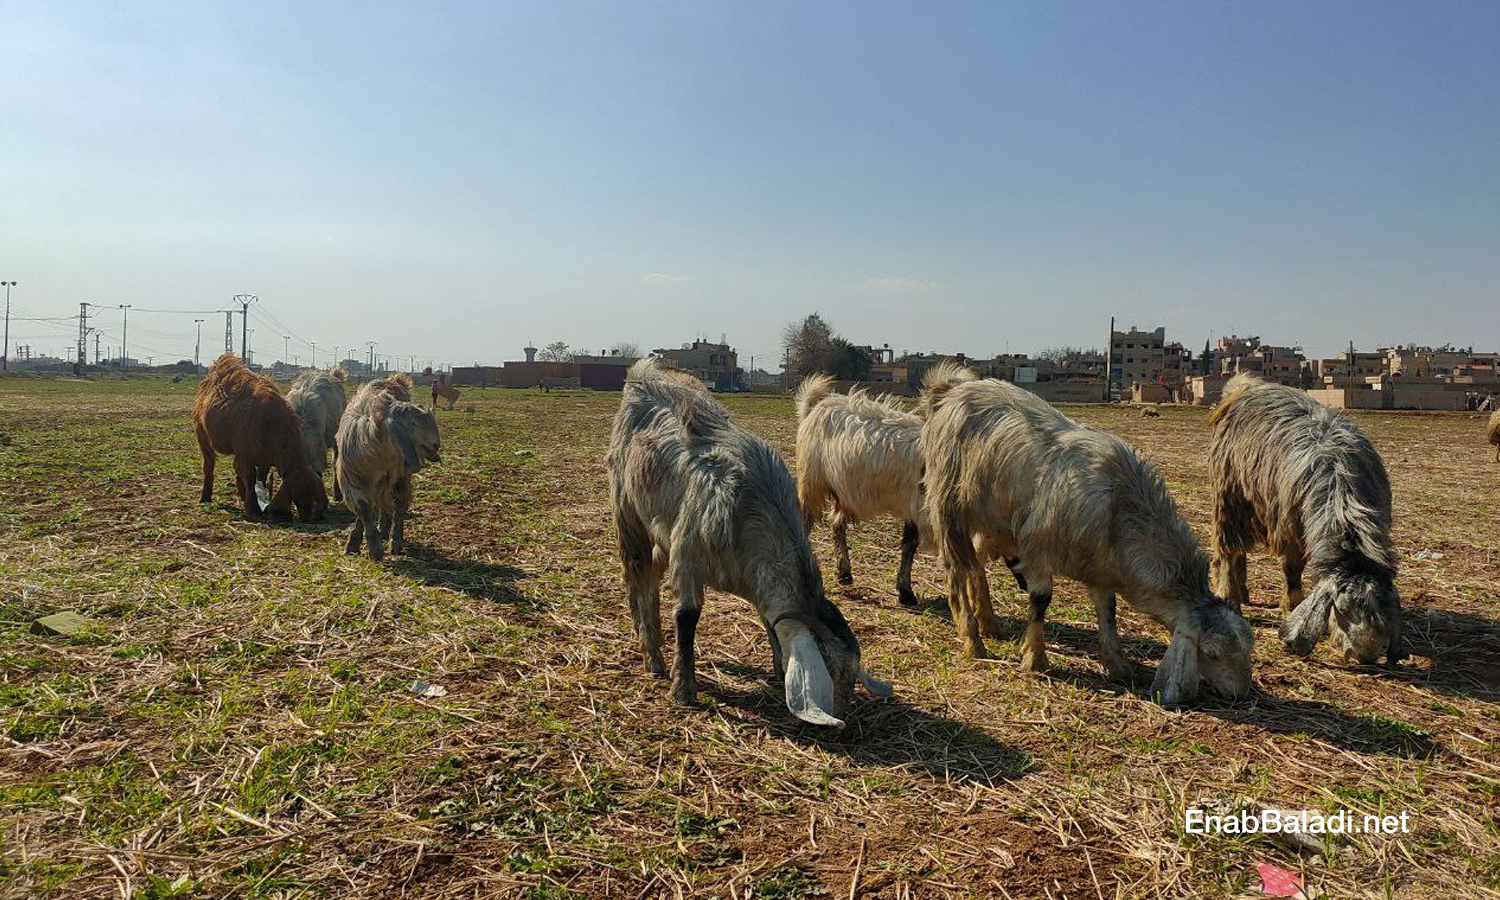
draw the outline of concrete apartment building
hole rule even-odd
[[[1214,351],[1216,370],[1220,375],[1229,376],[1243,372],[1250,373],[1269,381],[1299,387],[1304,386],[1305,359],[1300,347],[1263,344],[1259,336],[1249,336],[1242,338],[1236,335],[1220,338]]]
[[[1128,332],[1112,331],[1110,341],[1110,381],[1113,388],[1118,389],[1121,396],[1129,395],[1136,383],[1159,384],[1165,369],[1165,330],[1162,326],[1150,331],[1142,331],[1133,325]]]
[[[716,390],[725,391],[736,389],[738,375],[737,352],[726,343],[717,343],[701,340],[695,340],[678,348],[665,349],[661,347],[653,351],[655,355],[671,361],[680,369],[693,375]]]

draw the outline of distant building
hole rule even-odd
[[[1218,373],[1229,377],[1242,372],[1255,375],[1269,381],[1299,387],[1304,386],[1306,362],[1300,347],[1263,344],[1258,336],[1240,337],[1233,335],[1220,338],[1214,355]]]
[[[654,355],[670,361],[678,368],[693,375],[716,390],[727,391],[738,387],[739,370],[737,363],[737,352],[726,343],[716,343],[695,339],[691,344],[685,344],[679,348],[654,350]]]
[[[1142,331],[1133,325],[1128,332],[1113,331],[1111,335],[1110,380],[1122,396],[1129,394],[1136,382],[1160,383],[1165,370],[1165,327],[1158,327],[1151,331]]]

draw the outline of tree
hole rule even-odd
[[[1069,345],[1058,347],[1049,347],[1042,350],[1037,354],[1036,359],[1050,362],[1060,367],[1073,358],[1086,352],[1080,348]]]
[[[873,360],[870,353],[866,348],[854,345],[842,337],[834,337],[831,341],[831,364],[828,371],[838,380],[859,381],[868,380]]]
[[[610,349],[611,354],[616,356],[630,358],[637,358],[641,355],[637,344],[633,342],[622,341],[614,344]]]
[[[572,362],[573,354],[568,344],[561,341],[554,341],[541,350],[538,356],[539,361],[554,362]]]
[[[801,321],[787,325],[783,333],[783,343],[788,359],[787,372],[799,380],[814,372],[830,372],[833,360],[833,330],[816,311]]]

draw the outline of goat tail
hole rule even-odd
[[[1249,373],[1242,372],[1232,377],[1226,384],[1220,401],[1211,414],[1210,423],[1216,425],[1228,414],[1228,410],[1239,397],[1251,388],[1263,383],[1261,379]]]
[[[799,420],[805,418],[813,408],[833,391],[834,380],[831,376],[821,373],[815,373],[806,377],[802,382],[795,395],[797,412]]]

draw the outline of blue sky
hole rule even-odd
[[[648,348],[725,333],[742,354],[775,355],[784,323],[816,309],[854,341],[984,354],[1062,344],[1102,345],[1110,314],[1200,347],[1209,334],[1247,332],[1321,353],[1400,340],[1500,346],[1500,3],[762,3],[194,4],[0,3],[0,279],[18,280],[13,303],[31,316],[72,315],[81,299],[102,305],[110,345],[121,302],[162,309],[219,309],[237,292],[260,294],[267,314],[254,336],[262,360],[282,355],[281,323],[324,348],[380,340],[380,351],[460,363],[514,358],[527,340],[596,348],[627,339]],[[132,348],[190,354],[191,314],[133,313]],[[13,322],[12,335],[58,351],[69,342],[66,325]],[[222,342],[222,318],[210,317],[208,346]]]

